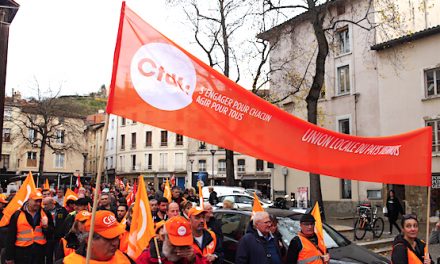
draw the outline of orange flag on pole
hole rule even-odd
[[[164,188],[164,192],[163,196],[168,199],[169,203],[170,202],[172,201],[172,197],[170,185],[168,179],[166,179],[165,187]]]
[[[74,201],[78,200],[78,198],[77,194],[70,189],[68,188],[66,191],[63,204],[63,207],[65,207],[68,200],[74,200]]]
[[[129,236],[128,249],[127,254],[133,259],[137,259],[143,250],[146,249],[149,244],[150,239],[155,236],[154,227],[154,222],[153,220],[148,197],[144,181],[143,176],[139,176],[138,188],[133,209],[132,219],[130,229]]]
[[[318,240],[318,245],[322,245],[322,246],[324,249],[324,253],[328,252],[324,242],[324,238],[323,227],[321,217],[321,215],[318,202],[316,202],[314,207],[312,211],[311,210],[311,215],[314,217],[315,221],[315,233],[317,234]]]
[[[262,207],[258,197],[254,191],[254,199],[253,203],[252,214],[256,213],[257,212],[264,212],[264,211],[263,207]]]
[[[14,197],[6,207],[3,211],[3,216],[0,222],[0,227],[2,227],[8,224],[9,224],[10,218],[16,211],[20,209],[23,204],[28,200],[30,194],[36,189],[32,174],[30,171],[25,180],[18,191]]]
[[[43,189],[48,190],[50,189],[50,187],[49,183],[48,178],[46,178],[45,183],[43,185]]]
[[[198,181],[197,186],[198,184],[199,200],[200,206],[203,210],[204,206],[204,201],[202,191],[201,181]]]

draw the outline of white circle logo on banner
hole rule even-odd
[[[177,48],[171,45],[162,43],[152,43],[140,47],[132,58],[130,69],[132,83],[139,96],[146,102],[158,109],[170,111],[182,109],[192,103],[192,95],[195,89],[196,83],[196,76],[194,66],[189,58],[181,51]]]

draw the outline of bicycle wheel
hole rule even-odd
[[[361,240],[365,237],[366,231],[367,223],[365,223],[365,219],[361,218],[360,218],[356,220],[354,227],[354,236],[357,240]]]
[[[374,220],[372,228],[373,236],[373,237],[378,238],[383,234],[384,228],[384,222],[382,218],[380,217],[379,217],[375,220]]]

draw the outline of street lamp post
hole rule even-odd
[[[187,187],[188,187],[192,186],[193,180],[193,165],[194,161],[193,159],[189,159],[190,165],[190,177],[188,177]]]
[[[215,149],[211,149],[210,151],[212,155],[212,173],[211,184],[209,185],[213,186],[214,184],[214,156],[216,152],[216,150]]]

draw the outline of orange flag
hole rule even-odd
[[[204,206],[204,201],[202,191],[201,181],[198,181],[197,186],[198,184],[199,200],[200,206],[203,210]]]
[[[254,191],[254,199],[253,203],[252,214],[256,213],[257,212],[264,212],[264,211],[263,207],[262,207],[258,197]]]
[[[322,245],[325,254],[327,251],[327,249],[324,242],[324,238],[323,227],[321,217],[321,215],[318,202],[316,202],[314,207],[312,211],[311,210],[311,214],[315,219],[315,233],[317,234],[318,240],[318,245]]]
[[[18,191],[14,197],[3,211],[4,216],[2,218],[0,222],[0,227],[2,227],[8,224],[9,224],[10,218],[16,211],[20,209],[23,204],[28,200],[30,194],[36,189],[32,174],[30,171],[25,180]]]
[[[70,189],[68,188],[66,191],[64,198],[63,208],[64,207],[65,207],[68,200],[76,200],[74,201],[78,200],[78,198],[77,194]]]
[[[155,236],[154,227],[154,222],[153,220],[148,197],[144,182],[143,175],[139,176],[138,188],[133,209],[132,219],[130,229],[129,236],[128,249],[127,254],[133,259],[137,259],[143,250],[146,249],[149,244],[150,239]]]
[[[172,201],[172,197],[170,185],[168,179],[166,179],[165,187],[164,188],[164,192],[163,196],[168,199],[169,203],[170,202]]]
[[[50,189],[50,187],[49,183],[48,178],[46,178],[45,183],[43,185],[43,189],[48,190]]]

